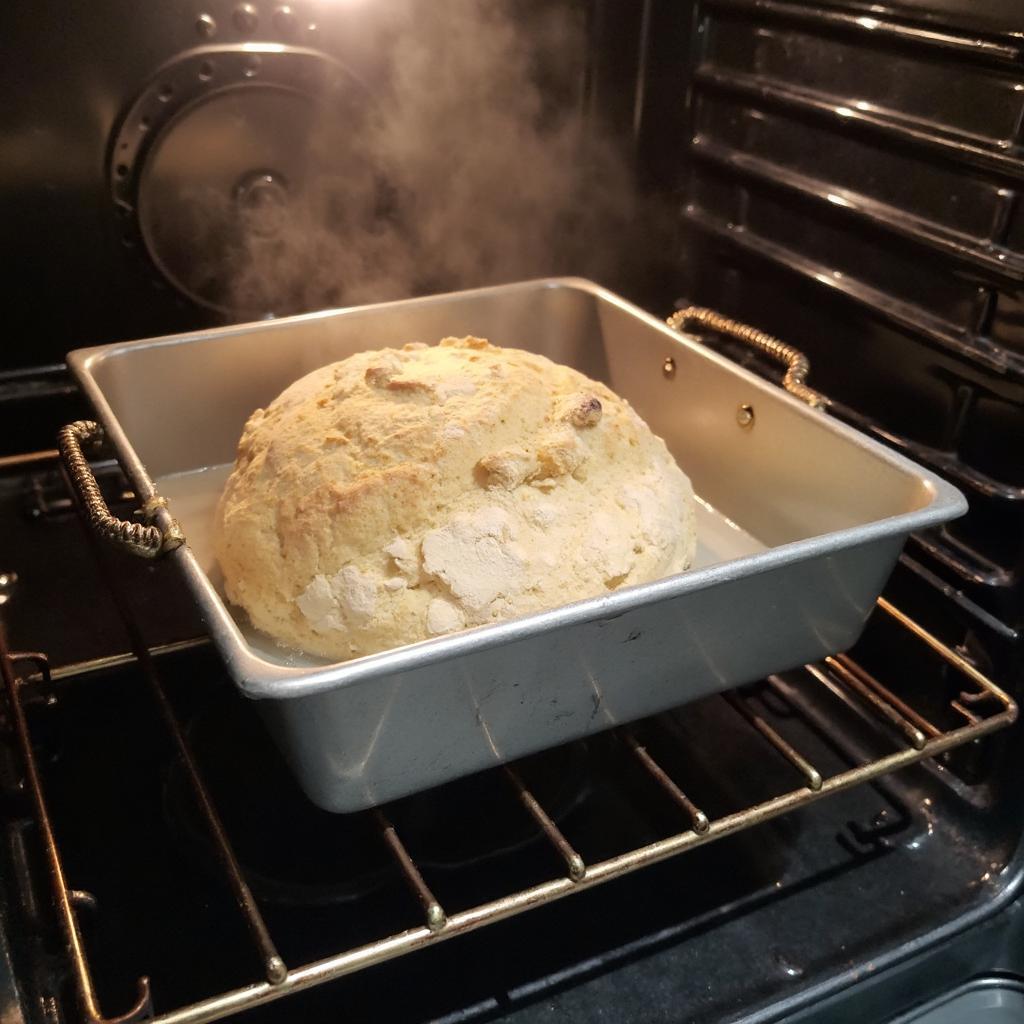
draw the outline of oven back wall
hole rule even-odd
[[[196,313],[180,308],[169,290],[153,288],[145,274],[138,271],[136,257],[122,246],[106,185],[106,146],[121,106],[177,47],[193,46],[197,41],[186,4],[137,4],[124,0],[79,4],[45,0],[39,3],[13,2],[0,8],[0,37],[3,41],[0,84],[5,100],[0,111],[0,229],[5,257],[2,291],[9,327],[0,356],[4,368],[59,362],[67,349],[82,341],[156,333],[194,322]]]
[[[560,272],[587,273],[622,289],[622,268],[642,277],[636,259],[595,243],[614,226],[618,240],[637,219],[631,201],[632,122],[644,5],[616,5],[597,0],[517,3],[313,2],[100,0],[87,4],[15,0],[0,7],[0,90],[0,242],[7,257],[0,290],[11,328],[0,351],[0,370],[56,363],[72,348],[328,306]],[[282,249],[266,230],[267,218],[292,219],[301,192],[306,229],[279,260],[286,274],[303,258],[314,268],[325,263],[319,227],[328,224],[328,259],[374,260],[385,282],[375,289],[294,289],[286,304],[259,294],[251,301],[220,301],[228,279],[240,269],[227,251],[243,220],[264,251]],[[330,125],[335,135],[319,132],[321,153],[293,144],[305,117]],[[406,60],[411,35],[428,38],[439,59]],[[187,201],[199,187],[217,192],[217,202],[199,210]],[[403,90],[427,98],[416,112],[397,106]],[[309,161],[326,158],[328,172],[311,189]],[[382,227],[403,245],[371,253]],[[417,123],[434,118],[412,146],[401,146]],[[411,83],[394,72],[422,65],[424,78]],[[359,149],[352,140],[372,129],[377,148]],[[456,211],[464,218],[458,238],[445,232]],[[450,127],[464,122],[470,130],[461,136]],[[324,178],[345,178],[337,188]]]

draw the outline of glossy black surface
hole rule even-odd
[[[892,4],[750,0],[591,2],[585,9],[588,51],[583,76],[561,101],[578,105],[585,123],[610,125],[644,192],[633,235],[611,232],[601,247],[607,282],[661,316],[682,300],[713,306],[780,335],[812,356],[812,382],[836,401],[834,412],[940,471],[967,492],[972,511],[942,534],[913,540],[887,589],[894,600],[1020,695],[1024,617],[1024,274],[1022,21],[1017,0],[907,0]],[[810,1022],[878,1022],[980,973],[1022,974],[1020,726],[943,765],[914,768],[608,886],[238,1019],[260,1021],[398,1020]],[[0,12],[4,250],[11,254],[1,286],[10,323],[1,365],[37,368],[84,344],[184,330],[213,320],[159,285],[138,250],[124,245],[110,199],[107,144],[120,116],[163,60],[202,42],[196,15],[209,12],[224,44],[241,41],[230,3],[136,5],[106,0],[102,4],[10,3]],[[130,1003],[137,974],[152,974],[157,1011],[257,978],[259,965],[182,801],[170,748],[138,672],[127,662],[59,692],[57,703],[32,709],[32,724],[72,885],[93,890],[100,904],[84,928],[105,1008],[112,1014]],[[291,965],[416,922],[416,906],[360,819],[326,821],[296,796],[250,707],[234,697],[212,652],[200,649],[157,658],[162,679],[197,745],[282,952]],[[56,669],[87,658],[122,657],[129,647],[53,468],[40,464],[0,475],[0,571],[17,575],[0,608],[16,648],[46,650]],[[403,831],[443,904],[454,909],[558,871],[549,850],[526,835],[519,808],[487,780],[406,809]],[[9,745],[0,743],[3,921],[23,1010],[31,1021],[77,1020],[38,849]],[[651,798],[612,743],[602,739],[564,765],[533,764],[538,779],[565,773],[573,785],[548,791],[569,836],[590,859],[680,828],[672,807]],[[793,783],[785,766],[752,745],[736,714],[717,698],[650,726],[648,740],[712,812]],[[50,448],[56,427],[89,411],[58,367],[0,378],[0,454]],[[172,642],[202,633],[194,611],[166,569],[124,558],[117,567],[149,644]],[[292,4],[301,18],[319,19],[321,46],[368,71],[374,59],[365,37],[373,4]],[[779,728],[826,764],[862,753],[858,721],[823,711],[809,692],[807,706],[846,753],[795,719],[779,717]],[[915,681],[919,699],[949,681],[875,625],[858,651],[870,666]],[[19,1013],[0,951],[0,1020]],[[109,466],[102,485],[116,504],[124,483]],[[775,369],[725,345],[729,355],[772,377]]]

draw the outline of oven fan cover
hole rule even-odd
[[[111,193],[125,246],[144,251],[160,277],[196,304],[229,316],[291,312],[287,290],[252,278],[253,251],[286,245],[286,234],[297,210],[308,199],[309,187],[343,138],[357,134],[368,109],[366,88],[339,61],[319,51],[276,44],[247,43],[235,46],[199,47],[165,64],[130,106],[111,140],[108,172]]]

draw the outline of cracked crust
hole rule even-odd
[[[249,418],[239,443],[236,463],[217,510],[216,545],[229,599],[246,610],[256,627],[291,647],[342,660],[656,579],[688,568],[695,550],[692,489],[666,449],[627,404],[602,384],[526,351],[498,348],[479,338],[445,338],[440,344],[362,353],[307,375]]]

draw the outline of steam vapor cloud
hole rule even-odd
[[[233,238],[222,266],[210,272],[223,290],[222,305],[254,314],[282,314],[558,273],[600,277],[624,258],[620,246],[636,211],[628,164],[616,142],[581,116],[586,23],[579,5],[549,4],[535,8],[492,0],[391,0],[380,5],[374,45],[381,61],[379,75],[362,95],[327,97],[308,140],[306,181],[285,206],[267,205],[241,214],[224,198],[203,197],[195,206],[207,233]]]

